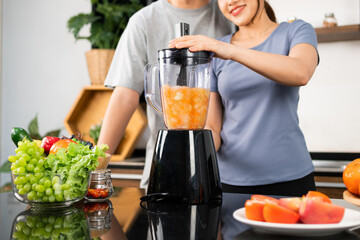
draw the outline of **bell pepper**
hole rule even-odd
[[[48,154],[50,150],[50,149],[54,143],[60,140],[61,139],[57,137],[47,136],[42,139],[41,147],[44,148],[44,152]]]
[[[37,143],[38,147],[41,147],[42,141],[40,140],[34,139],[33,141]]]
[[[30,136],[28,132],[24,129],[19,127],[13,127],[11,133],[11,138],[15,145],[18,146],[18,142],[24,140],[24,138],[26,138],[30,141],[32,142],[33,140]]]

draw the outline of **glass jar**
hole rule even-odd
[[[334,15],[334,13],[326,13],[325,16],[323,23],[323,27],[327,28],[336,27],[337,25],[337,21]]]
[[[111,170],[109,169],[100,169],[92,172],[88,192],[85,198],[89,201],[102,201],[108,199],[112,194],[114,192],[112,183],[111,178]]]
[[[110,230],[113,212],[113,208],[112,204],[110,200],[105,200],[101,202],[91,202],[85,201],[83,206],[83,210],[85,213],[89,221],[90,231],[91,238],[98,238],[105,234]]]
[[[291,23],[295,21],[296,20],[298,19],[294,16],[289,16],[291,17],[288,17],[287,21],[289,22],[287,23]]]

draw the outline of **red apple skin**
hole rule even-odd
[[[315,198],[304,198],[301,204],[299,211],[300,217],[300,221],[306,224],[320,224],[339,223],[342,219],[344,215],[345,208],[340,206],[325,202]]]
[[[280,198],[278,204],[279,202],[279,205],[291,210],[292,210],[298,213],[299,211],[300,206],[302,202],[302,198],[300,197],[290,197],[288,198]]]

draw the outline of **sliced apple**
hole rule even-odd
[[[308,198],[313,197],[317,198],[321,198],[324,201],[329,203],[333,203],[332,202],[329,197],[325,194],[317,191],[309,191],[306,195],[305,197]]]
[[[302,198],[300,197],[291,197],[287,198],[280,198],[279,201],[279,205],[291,210],[292,210],[298,213],[299,211],[300,206],[302,201]]]
[[[304,198],[300,206],[299,210],[300,218],[301,222],[308,224],[320,224],[339,223],[342,219],[344,215],[345,208],[337,205],[326,202],[318,198],[314,198],[310,197],[311,198]]]
[[[276,203],[278,203],[278,199],[265,195],[257,194],[255,194],[251,196],[251,200],[255,200],[262,201],[266,202],[269,201]]]

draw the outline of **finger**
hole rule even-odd
[[[177,47],[178,44],[179,46],[185,42],[183,40],[175,39],[173,41],[172,39],[169,43],[169,46],[173,47]]]
[[[171,40],[170,43],[185,42],[195,40],[201,39],[204,37],[200,35],[186,35],[188,36],[184,36],[177,38]]]

